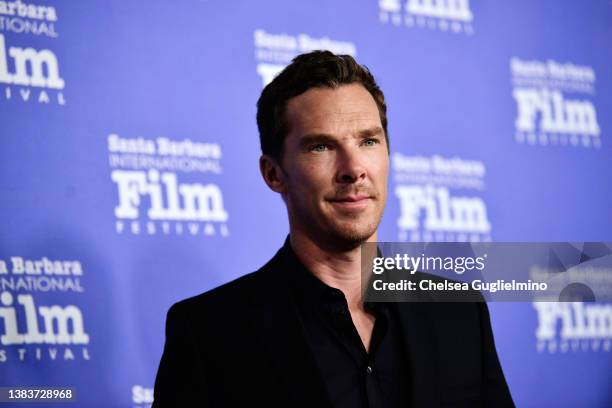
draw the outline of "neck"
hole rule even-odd
[[[299,231],[292,230],[290,234],[290,243],[298,259],[320,280],[329,286],[339,289],[344,293],[350,309],[363,309],[363,303],[361,289],[361,264],[362,260],[361,245],[348,248],[336,247],[332,245],[324,246]],[[375,232],[366,242],[376,242],[376,232]]]

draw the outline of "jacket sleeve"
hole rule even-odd
[[[199,402],[203,405],[207,391],[199,352],[195,345],[195,340],[188,324],[188,311],[184,303],[177,303],[169,309],[166,321],[166,339],[162,357],[159,366],[155,382],[153,408],[189,406]]]
[[[487,304],[483,301],[478,303],[479,307],[481,326],[481,332],[483,348],[483,376],[484,406],[489,407],[515,407],[499,361],[495,346],[494,341]]]

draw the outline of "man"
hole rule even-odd
[[[267,186],[281,196],[287,207],[290,233],[284,245],[272,259],[259,270],[199,296],[175,304],[168,313],[165,346],[155,385],[155,406],[405,407],[412,406],[514,406],[495,352],[487,308],[485,303],[364,303],[361,294],[361,243],[375,242],[387,195],[389,152],[385,100],[371,73],[348,56],[337,56],[329,52],[317,51],[299,56],[264,89],[258,103],[257,119],[262,149],[260,169]]]

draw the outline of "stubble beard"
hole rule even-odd
[[[295,208],[293,216],[298,220],[301,229],[305,230],[312,240],[319,243],[348,250],[356,248],[365,242],[375,234],[381,221],[384,210],[378,207],[372,209],[365,210],[373,214],[358,213],[353,215],[347,214],[334,214],[334,212],[321,212],[314,214],[306,208],[300,206]]]

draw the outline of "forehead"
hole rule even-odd
[[[287,104],[287,119],[289,127],[289,135],[294,137],[312,133],[322,133],[339,136],[347,135],[377,126],[381,126],[380,118],[377,106],[372,96],[361,84],[349,84],[334,88],[313,88],[289,100]]]

